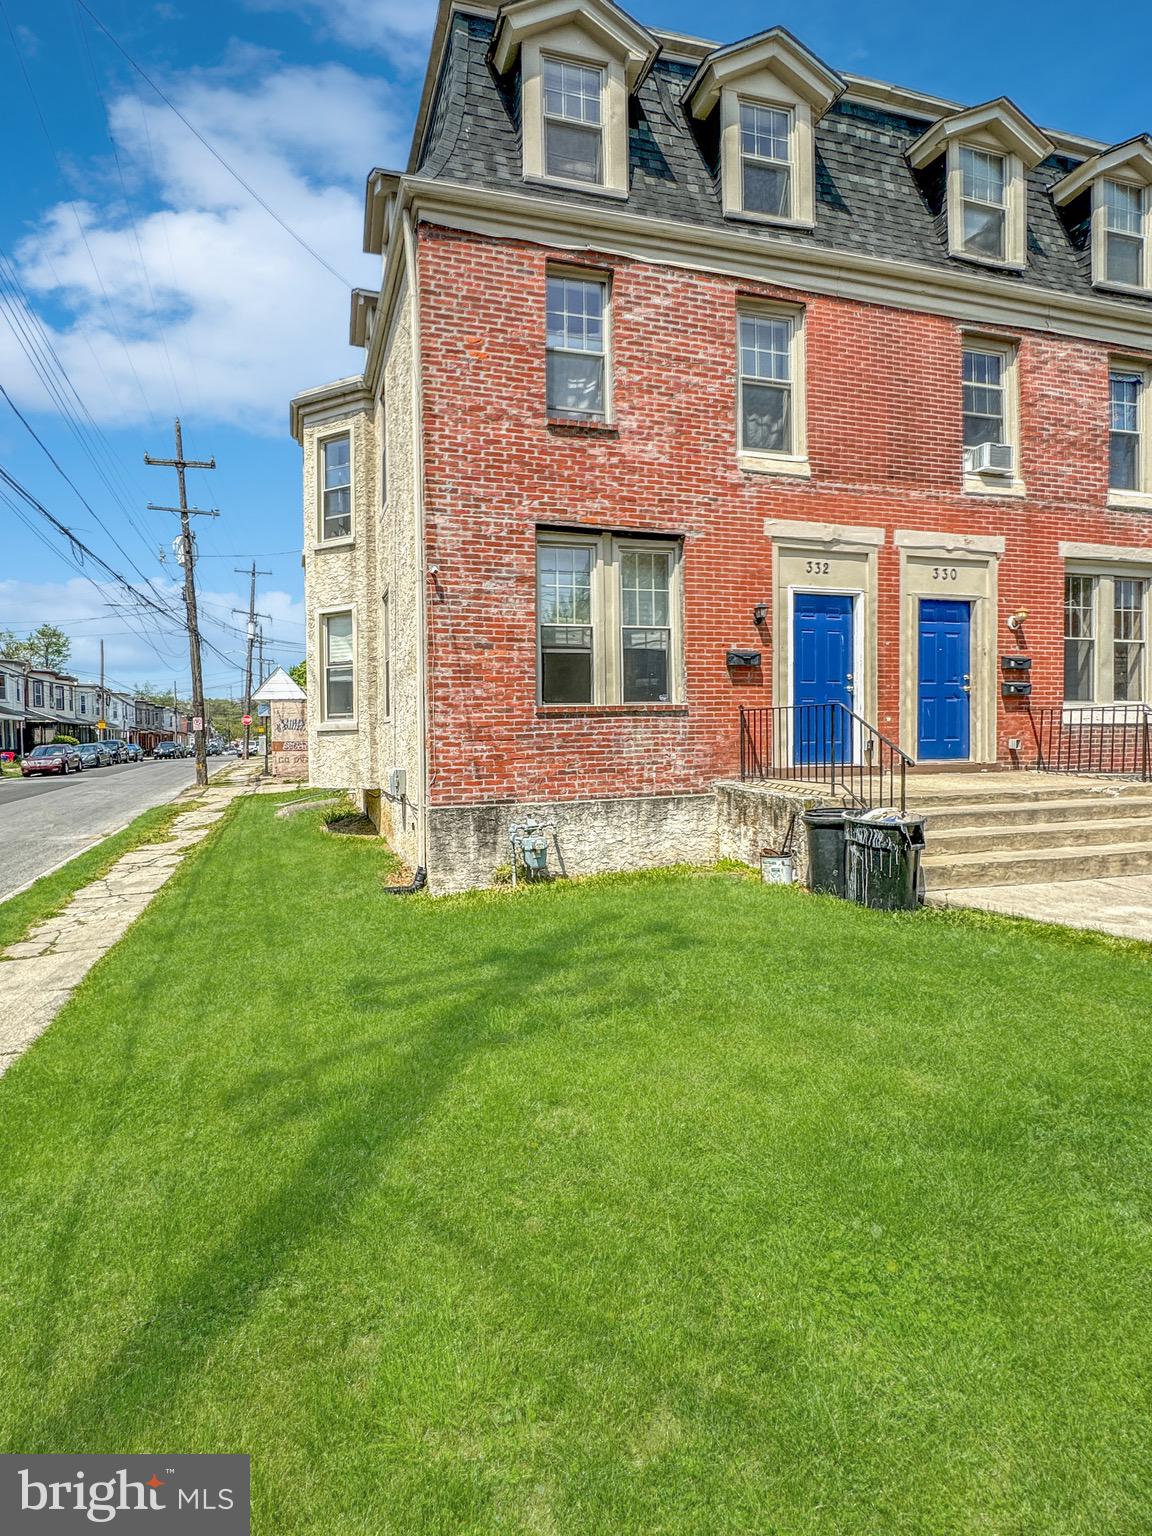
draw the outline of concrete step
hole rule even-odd
[[[909,779],[907,786],[907,802],[910,809],[927,811],[933,806],[988,803],[1025,804],[1040,800],[1092,800],[1147,795],[1151,792],[1149,784],[1137,779],[1101,779],[1081,780],[1073,775],[1041,775],[1022,772],[1018,775],[1001,774],[988,776],[968,775],[934,782],[931,776],[922,780]]]
[[[959,854],[926,852],[922,862],[927,889],[934,891],[973,886],[1044,883],[1152,873],[1152,843],[1135,842],[1088,846],[1057,846],[1034,850],[979,851]]]
[[[1152,815],[1119,819],[1088,819],[992,826],[981,825],[939,830],[930,825],[927,830],[928,850],[932,855],[961,854],[998,850],[1023,853],[1034,850],[1062,847],[1078,847],[1086,850],[1106,846],[1152,843]]]
[[[1152,816],[1152,791],[1143,785],[1141,794],[1033,800],[1003,803],[998,801],[932,805],[921,807],[927,819],[927,827],[934,840],[937,834],[953,829],[1027,826],[1031,824],[1092,820],[1104,824],[1113,821]]]

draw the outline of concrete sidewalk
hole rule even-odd
[[[1117,937],[1152,942],[1152,875],[1131,875],[1074,881],[948,889],[926,895],[929,906],[970,908],[1110,934]]]
[[[121,938],[179,866],[188,851],[204,839],[235,797],[253,792],[256,786],[250,782],[210,785],[189,795],[198,804],[175,818],[169,841],[144,846],[122,856],[103,878],[78,891],[62,912],[42,924],[0,955],[0,1074],[45,1030],[95,963]]]

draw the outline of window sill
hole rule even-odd
[[[740,469],[749,473],[774,475],[806,479],[811,478],[811,468],[807,456],[767,454],[743,451],[738,453],[737,460]]]
[[[761,227],[778,228],[788,231],[811,231],[816,227],[813,219],[779,217],[740,208],[725,208],[724,213],[725,218],[738,222],[753,224]]]
[[[1025,484],[1021,480],[1006,476],[991,476],[963,474],[963,494],[987,497],[1010,498],[1022,499],[1027,495]]]
[[[1011,260],[1001,260],[951,248],[948,253],[951,259],[968,263],[983,269],[1021,274],[1027,272],[1027,263]]]
[[[522,178],[527,184],[569,191],[578,191],[619,201],[628,201],[628,189],[592,182],[526,174]]]
[[[359,727],[357,721],[343,722],[345,721],[331,722],[326,721],[317,725],[317,734],[353,734],[358,732]]]
[[[313,552],[352,549],[357,541],[354,535],[343,537],[316,541],[313,545]]]
[[[537,718],[593,718],[687,716],[689,708],[685,704],[673,702],[662,703],[604,704],[537,704],[535,712]]]
[[[547,415],[546,424],[549,431],[564,436],[596,436],[614,438],[619,437],[619,430],[615,422],[599,420],[580,420],[559,416]]]
[[[1128,491],[1113,489],[1108,494],[1106,505],[1111,510],[1152,510],[1152,493],[1140,491]]]
[[[1140,285],[1130,285],[1104,279],[1094,279],[1092,285],[1094,289],[1126,295],[1152,298],[1152,288]]]

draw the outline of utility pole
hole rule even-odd
[[[261,574],[273,574],[269,571],[257,570],[254,560],[250,571],[234,568],[235,574],[247,574],[250,578],[250,598],[247,613],[247,639],[244,694],[244,716],[248,717],[249,723],[244,725],[244,759],[247,763],[250,735],[250,724],[252,701],[252,684],[253,652],[256,635],[256,622],[257,614],[255,609],[256,587],[256,577]],[[245,610],[233,609],[233,613],[243,614]]]
[[[176,453],[173,459],[160,459],[144,454],[145,465],[176,468],[178,479],[179,507],[158,506],[148,503],[149,510],[174,512],[180,516],[184,578],[184,595],[189,642],[193,712],[201,724],[195,732],[196,784],[202,787],[208,783],[206,744],[204,721],[205,708],[201,661],[201,647],[197,616],[194,568],[194,541],[190,526],[191,515],[219,516],[218,511],[190,508],[187,503],[186,484],[186,470],[191,468],[214,470],[216,466],[214,458],[207,461],[192,461],[184,459],[181,422],[177,417],[175,424]]]
[[[102,726],[106,726],[105,665],[104,640],[102,638],[99,642],[100,668],[100,680],[98,704],[98,740],[104,740],[106,732]]]

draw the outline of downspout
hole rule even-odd
[[[429,769],[428,764],[428,609],[425,532],[422,373],[422,357],[416,241],[409,209],[404,207],[402,217],[405,259],[408,270],[412,359],[413,461],[413,486],[420,602],[418,635],[417,734],[420,806],[417,827],[417,866],[427,871]]]

